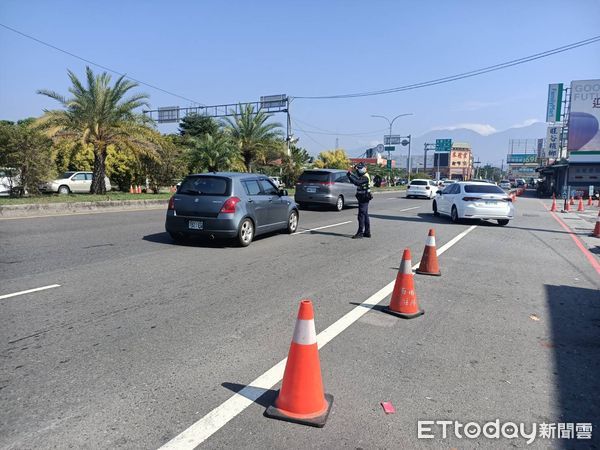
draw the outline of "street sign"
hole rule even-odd
[[[396,148],[395,145],[388,145],[384,146],[384,151],[391,152],[391,151],[395,151]]]
[[[384,145],[397,145],[401,144],[403,136],[399,135],[384,135]]]
[[[384,150],[384,145],[382,144],[378,144],[375,148],[376,151],[380,153],[386,150]]]
[[[390,169],[392,168],[392,160],[390,159],[391,160],[387,160],[387,168]],[[593,186],[592,187],[593,189]]]
[[[436,145],[435,151],[438,152],[450,152],[452,148],[452,139],[436,139],[435,147]]]
[[[284,93],[279,95],[261,96],[260,98],[261,108],[269,109],[272,108],[281,108],[286,106],[287,97]]]
[[[547,114],[546,122],[550,123],[559,122],[561,119],[561,111],[562,101],[563,85],[561,82],[556,84],[550,84],[548,91]]]
[[[158,107],[158,123],[164,123],[179,122],[179,106],[171,106],[169,107]]]

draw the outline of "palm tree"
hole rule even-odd
[[[239,114],[235,114],[232,118],[226,118],[226,131],[231,137],[239,149],[247,171],[252,172],[252,164],[256,161],[266,161],[268,158],[267,154],[272,150],[281,146],[281,131],[282,125],[278,123],[265,123],[270,119],[271,115],[261,110],[255,112],[253,105],[247,104],[241,110]]]
[[[160,144],[160,134],[150,127],[151,119],[134,111],[143,106],[148,106],[146,94],[138,93],[125,98],[126,94],[139,84],[127,80],[122,76],[111,86],[111,76],[105,72],[95,76],[90,68],[86,66],[86,76],[87,86],[83,85],[73,72],[67,71],[72,84],[69,90],[73,97],[69,98],[49,90],[39,90],[38,93],[57,100],[65,108],[61,110],[45,110],[45,114],[38,120],[37,126],[47,129],[50,135],[79,140],[83,143],[92,145],[94,153],[93,179],[90,192],[96,194],[106,194],[105,182],[107,147],[112,144],[118,150],[130,150],[137,154],[155,154],[155,147]]]
[[[244,168],[243,162],[239,151],[230,138],[222,133],[214,135],[209,134],[205,134],[201,137],[190,137],[186,139],[186,144],[190,149],[189,157],[190,159],[190,170],[193,172],[199,172],[203,170],[215,171],[239,170]]]

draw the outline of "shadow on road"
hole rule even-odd
[[[557,393],[560,412],[559,422],[570,423],[593,423],[592,441],[566,439],[556,440],[565,448],[600,448],[600,290],[560,285],[545,285],[546,295],[550,317],[551,342],[541,341],[540,347],[553,350]]]
[[[419,213],[415,216],[390,215],[386,215],[374,213],[369,213],[370,218],[382,219],[383,220],[403,221],[412,222],[425,222],[445,224],[451,223],[449,219],[443,217],[435,216],[431,213]]]
[[[236,245],[232,242],[228,242],[223,240],[212,240],[205,238],[190,238],[185,241],[177,242],[172,239],[167,232],[163,232],[144,236],[142,239],[149,242],[174,246],[195,247],[218,248],[234,247]]]
[[[388,305],[383,305],[379,304],[375,305],[366,305],[361,303],[355,302],[349,302],[349,304],[357,306],[360,306],[364,308],[374,310],[380,312],[384,312],[384,311],[387,306]]]
[[[223,382],[222,386],[230,390],[235,393],[237,393],[254,402],[266,408],[272,404],[277,397],[278,391],[270,389],[266,389],[262,388],[227,382]]]

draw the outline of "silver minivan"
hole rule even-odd
[[[324,205],[331,206],[340,212],[347,205],[354,205],[358,204],[356,197],[356,186],[350,182],[347,176],[347,171],[335,169],[311,169],[303,172],[295,186],[295,201],[301,207],[306,207],[312,205]]]

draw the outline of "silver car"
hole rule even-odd
[[[256,235],[281,230],[293,233],[297,230],[299,218],[298,208],[295,202],[287,195],[287,191],[279,190],[266,175],[247,173],[209,173],[189,175],[185,178],[169,202],[165,225],[166,230],[175,241],[183,241],[192,236],[205,236],[211,238],[235,238],[242,247],[248,246]]]
[[[347,172],[343,170],[331,169],[312,169],[303,172],[295,186],[295,201],[302,207],[306,207],[310,205],[325,205],[330,206],[341,212],[345,205],[358,204],[356,197],[356,186],[351,183],[347,176]]]
[[[91,188],[93,172],[77,171],[70,171],[64,173],[56,179],[40,186],[40,190],[44,192],[50,192],[62,194],[77,193],[89,193]],[[105,177],[106,190],[109,191],[112,189],[109,178]]]

